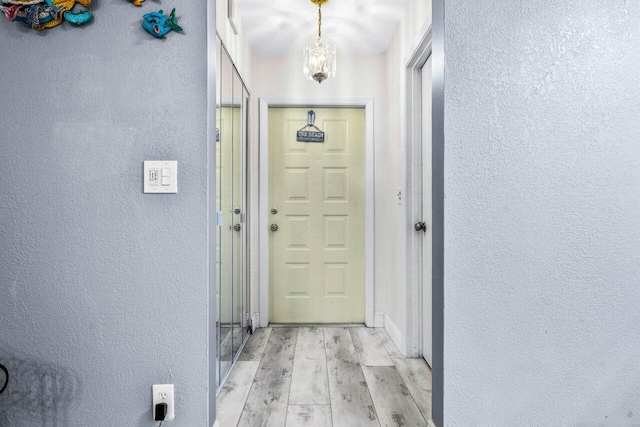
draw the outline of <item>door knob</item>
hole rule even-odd
[[[425,222],[417,222],[415,225],[415,230],[417,231],[421,231],[425,232],[427,231],[427,227]]]
[[[241,229],[241,225],[239,224],[235,224],[233,227],[234,230],[236,231],[240,231]]]
[[[270,229],[270,230],[274,232],[278,230],[278,228],[279,228],[277,224],[271,224]]]

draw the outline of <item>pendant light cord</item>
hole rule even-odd
[[[318,19],[318,37],[321,38],[321,21],[322,17],[321,10],[321,3],[319,3],[318,6],[319,6]]]

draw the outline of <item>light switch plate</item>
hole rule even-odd
[[[152,390],[153,396],[152,416],[155,415],[155,410],[156,404],[165,403],[167,404],[167,414],[165,420],[171,420],[175,418],[175,409],[174,388],[173,384],[158,384],[152,386]]]
[[[144,183],[144,193],[170,194],[177,193],[177,161],[144,161],[143,175]]]

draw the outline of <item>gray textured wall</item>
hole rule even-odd
[[[447,0],[445,6],[445,286],[444,413],[447,426],[623,426],[640,425],[640,106],[640,3],[631,1],[542,1],[532,2]]]
[[[176,385],[177,417],[172,426],[206,426],[208,385],[207,334],[207,279],[206,2],[182,2],[176,11],[185,34],[170,33],[165,41],[156,40],[140,28],[141,14],[161,8],[170,10],[171,4],[148,1],[139,9],[127,1],[95,0],[95,22],[84,28],[74,28],[67,24],[40,34],[0,18],[0,72],[2,76],[0,127],[0,362],[8,365],[14,377],[6,393],[0,396],[0,426],[156,426],[151,417],[151,384],[170,382]],[[179,160],[179,193],[175,195],[142,195],[142,163],[146,158]]]

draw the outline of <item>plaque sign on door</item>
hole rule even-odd
[[[308,118],[307,125],[301,129],[297,131],[297,142],[314,143],[324,143],[325,133],[318,128],[314,125],[315,119],[315,112],[312,110],[308,110]],[[313,130],[307,130],[309,129],[315,129]]]

